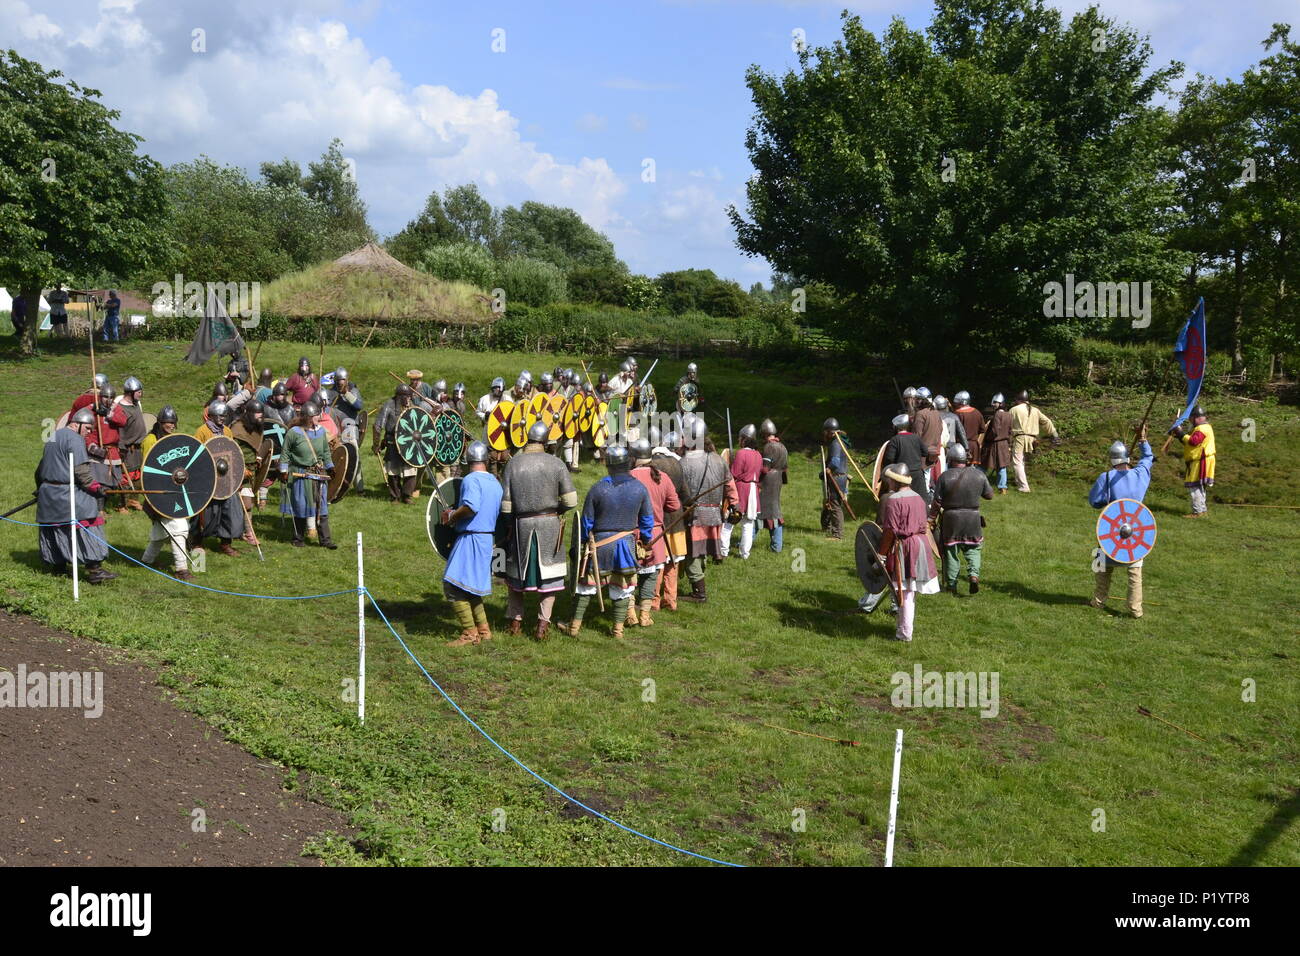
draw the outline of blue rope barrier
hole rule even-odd
[[[392,626],[368,588],[362,588],[373,607],[388,629],[426,678],[447,702],[455,709],[458,714],[504,755],[533,777],[568,801],[597,817],[645,840],[687,856],[730,867],[744,868],[744,864],[734,863],[706,856],[668,843],[630,827],[590,807],[538,774],[498,742],[463,711],[429,673],[422,663]]]

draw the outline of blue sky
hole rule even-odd
[[[619,255],[638,273],[704,266],[743,284],[767,280],[771,267],[738,252],[724,207],[743,203],[743,186],[751,171],[743,144],[752,109],[743,79],[750,63],[776,73],[796,65],[791,31],[802,28],[813,47],[838,37],[841,2],[757,0],[418,3],[411,0],[231,0],[218,6],[198,0],[0,0],[0,42],[103,92],[106,103],[123,112],[122,125],[146,137],[145,150],[166,164],[203,154],[256,171],[258,161],[289,156],[305,163],[319,155],[334,135],[342,139],[379,233],[389,235],[417,214],[430,190],[472,180],[498,206],[531,199],[573,207],[614,241]],[[1256,0],[1232,4],[1202,0],[1127,0],[1101,3],[1103,11],[1150,34],[1157,63],[1181,59],[1190,72],[1235,76],[1261,56],[1260,43],[1274,22],[1296,21],[1297,0]],[[897,14],[918,28],[930,20],[930,3],[875,2],[849,5],[877,33]],[[655,182],[641,181],[646,158],[655,161]],[[505,52],[493,52],[493,30],[504,30]],[[206,50],[194,52],[193,30],[203,29]],[[1087,4],[1061,2],[1068,14]]]

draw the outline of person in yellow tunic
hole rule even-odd
[[[1032,453],[1037,440],[1045,430],[1055,446],[1061,443],[1055,426],[1051,420],[1037,408],[1030,404],[1028,391],[1020,390],[1010,411],[1012,425],[1011,460],[1019,492],[1031,492],[1027,478],[1025,466],[1025,456]]]
[[[1214,433],[1204,409],[1198,404],[1193,407],[1190,417],[1193,427],[1188,433],[1180,426],[1175,426],[1169,433],[1181,441],[1183,448],[1183,457],[1186,467],[1184,483],[1189,492],[1192,511],[1183,517],[1196,518],[1207,515],[1207,489],[1214,485],[1216,451]]]

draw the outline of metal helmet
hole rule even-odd
[[[917,397],[918,392],[915,387],[910,386],[903,390],[903,398],[906,399]]]
[[[136,376],[128,376],[124,382],[124,393],[128,393],[143,390],[143,384]]]
[[[624,373],[628,373],[632,371],[632,365],[630,361],[624,360],[620,366],[620,372]]]
[[[639,367],[637,358],[634,356],[629,356],[628,360],[631,366],[632,370],[636,371]]]
[[[462,382],[458,382],[453,386],[452,395],[455,398],[463,398],[466,392],[466,385]]]
[[[441,378],[434,382],[432,387],[435,396],[441,396],[447,392],[447,383],[445,379]]]
[[[213,400],[207,407],[207,412],[209,420],[217,422],[224,422],[225,418],[229,412],[229,407],[223,400]]]
[[[887,466],[883,474],[886,477],[899,481],[903,484],[910,484],[911,481],[910,470],[907,464],[903,462],[897,462]]]
[[[529,428],[527,436],[528,443],[546,443],[551,427],[540,420]]]
[[[588,395],[593,394],[594,390],[593,385],[589,382],[585,382],[582,386],[583,392]]]
[[[670,431],[664,436],[663,447],[671,450],[675,450],[681,446],[681,437],[677,431]]]
[[[505,385],[505,381],[503,377],[497,377],[492,380],[490,390],[504,390]]]
[[[300,372],[304,370],[310,371],[310,363],[308,357],[302,356],[299,361],[298,368]]]
[[[69,420],[69,424],[77,424],[94,425],[96,422],[96,416],[92,409],[88,406],[84,406],[73,413]]]
[[[1021,389],[1016,396],[1016,402],[1023,402],[1028,403],[1030,400],[1030,396],[1027,390]]]
[[[261,402],[254,399],[245,404],[242,409],[243,416],[249,420],[255,420],[257,416],[265,414],[265,405]]]
[[[531,384],[531,379],[525,377],[522,373],[517,379],[515,385],[515,389],[523,390]]]
[[[1192,409],[1189,416],[1193,420],[1199,417],[1208,417],[1202,405],[1196,404]]]
[[[650,459],[652,452],[652,447],[650,441],[644,438],[641,438],[634,441],[630,447],[630,453],[632,458],[636,460],[641,460]]]
[[[662,433],[659,427],[652,425],[648,429],[647,438],[651,448],[658,447],[662,445]]]
[[[96,391],[108,383],[108,376],[104,373],[95,373],[93,377],[93,386]]]
[[[686,371],[690,374],[698,373],[698,366],[696,362],[688,363]]]
[[[489,450],[487,445],[481,441],[475,441],[469,444],[466,455],[468,463],[487,463],[489,456]]]
[[[1129,449],[1124,442],[1116,440],[1110,447],[1108,451],[1109,462],[1112,466],[1116,465],[1129,463],[1130,459]]]
[[[553,386],[555,379],[553,374],[549,372],[544,372],[540,377],[540,384],[545,387]]]
[[[605,465],[610,472],[625,471],[630,467],[629,450],[624,446],[615,445],[605,448]]]
[[[908,415],[904,414],[899,414],[892,419],[891,424],[895,431],[902,431],[910,426],[910,419]]]
[[[933,405],[935,409],[942,412],[948,410],[949,406],[948,399],[942,395],[936,395],[933,400]]]
[[[271,396],[273,400],[276,398],[287,398],[288,393],[287,386],[283,383],[277,383],[272,389]]]
[[[766,418],[759,424],[759,435],[765,438],[775,436],[778,432],[775,423],[770,419]]]
[[[971,397],[968,391],[960,390],[954,395],[953,402],[959,407],[969,405]]]
[[[224,398],[229,396],[229,388],[223,380],[215,385],[211,397],[215,398],[220,397]]]
[[[822,427],[824,431],[840,431],[840,425],[837,419],[833,417],[831,417],[825,420]]]
[[[955,443],[948,446],[946,450],[946,455],[948,463],[952,464],[957,463],[966,463],[968,459],[967,451],[965,447]]]
[[[564,377],[567,382],[572,383],[577,382],[578,378],[574,370],[570,368],[564,370]]]
[[[600,385],[607,385],[609,380],[608,374],[604,372],[599,374],[598,383]]]
[[[413,395],[414,391],[410,386],[404,383],[400,383],[395,390],[395,398],[409,398]]]
[[[739,431],[738,435],[741,442],[750,442],[751,444],[757,440],[757,427],[751,423],[742,427]]]
[[[526,383],[531,384],[533,379],[530,371],[526,369],[520,371],[519,380]]]
[[[323,389],[318,389],[311,397],[309,401],[313,402],[322,407],[328,406],[330,404],[327,396]]]
[[[916,388],[916,396],[920,398],[931,399],[932,394],[929,388],[924,386]]]
[[[269,387],[273,379],[273,371],[268,367],[261,369],[259,381],[263,386]]]
[[[1001,393],[997,393],[992,397],[991,404],[996,405],[1000,405],[1005,403],[1005,396]]]
[[[158,423],[167,423],[178,424],[178,417],[175,408],[171,405],[165,405],[159,412],[156,419]]]
[[[343,391],[341,383],[345,383],[350,379],[348,371],[342,367],[338,367],[334,373],[334,383],[337,390]]]
[[[564,369],[560,366],[556,366],[553,371],[552,376],[553,380],[562,380],[564,373]]]
[[[301,406],[300,414],[305,420],[320,415],[322,407],[316,400],[309,400]]]
[[[102,403],[111,404],[116,397],[116,392],[111,384],[104,384],[99,391],[99,398]]]

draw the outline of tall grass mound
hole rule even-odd
[[[378,319],[417,319],[456,325],[474,325],[490,323],[494,318],[488,298],[467,282],[448,282],[407,267],[374,243],[368,243],[333,262],[325,263],[279,278],[263,289],[261,306],[264,310],[292,318]]]

